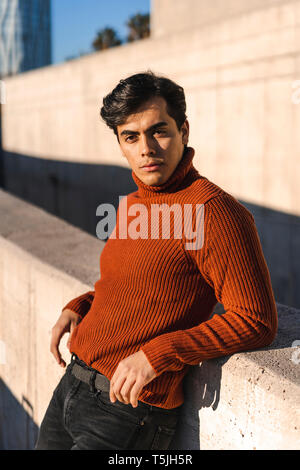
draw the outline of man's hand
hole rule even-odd
[[[59,349],[60,340],[65,333],[70,332],[69,339],[68,337],[67,347],[70,348],[71,337],[75,327],[76,327],[81,320],[81,318],[79,315],[68,309],[64,309],[56,323],[52,329],[52,332],[50,348],[51,353],[53,354],[56,360],[61,367],[66,367],[66,362],[62,358]]]
[[[143,351],[139,351],[121,360],[110,381],[110,398],[111,402],[115,402],[117,398],[121,402],[127,404],[131,403],[133,407],[138,407],[138,397],[143,387],[157,376]]]

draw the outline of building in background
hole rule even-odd
[[[51,64],[51,21],[50,0],[0,0],[0,78]]]

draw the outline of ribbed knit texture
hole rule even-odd
[[[198,173],[193,165],[194,149],[188,147],[174,172],[165,184],[158,186],[147,186],[132,171],[132,176],[138,187],[137,191],[122,198],[118,210],[116,227],[103,248],[100,259],[101,278],[95,282],[94,289],[69,302],[64,308],[69,308],[83,317],[74,332],[71,343],[71,350],[90,366],[98,370],[110,379],[121,360],[141,349],[145,354],[158,376],[144,387],[139,397],[140,401],[167,409],[176,407],[184,403],[182,380],[191,365],[197,365],[204,360],[263,347],[273,342],[277,329],[277,313],[270,277],[253,217],[251,213],[231,195]],[[179,204],[183,212],[184,204],[191,204],[193,209],[192,228],[196,228],[196,204],[204,205],[204,230],[203,247],[187,249],[185,245],[190,237],[184,232],[180,238],[175,238],[171,214],[170,238],[162,237],[162,223],[155,225],[151,236],[151,208],[153,204]],[[144,220],[148,220],[148,238],[135,238],[123,234],[141,213],[129,211],[132,204],[141,204],[148,209]],[[226,311],[223,315],[211,315],[217,302],[221,303]],[[119,215],[121,210],[127,214],[127,224],[120,226]]]

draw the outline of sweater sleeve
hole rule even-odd
[[[175,331],[161,335],[151,340],[141,348],[158,375],[168,370],[180,370],[186,365],[197,365],[204,360],[210,359],[243,351],[255,349],[269,345],[275,337],[277,330],[277,311],[270,276],[264,256],[253,216],[250,212],[232,196],[227,193],[210,200],[205,206],[206,221],[204,235],[207,239],[202,249],[188,251],[206,282],[213,288],[217,301],[223,305],[225,311],[222,315],[214,314],[213,317],[189,329]]]
[[[70,301],[63,307],[62,311],[68,308],[69,309],[78,314],[82,318],[87,314],[91,306],[94,299],[94,297],[95,291],[89,291],[75,298]]]

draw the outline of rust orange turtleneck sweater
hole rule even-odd
[[[270,277],[252,214],[232,196],[200,174],[193,165],[194,150],[189,146],[175,170],[167,182],[159,186],[147,186],[132,171],[132,176],[138,187],[137,191],[130,194],[122,199],[118,209],[116,227],[101,252],[100,263],[101,278],[95,282],[94,289],[70,301],[65,307],[79,314],[83,318],[74,331],[70,350],[86,363],[111,379],[118,364],[122,359],[142,349],[158,376],[143,388],[138,400],[160,407],[170,409],[180,405],[184,402],[182,380],[191,365],[196,365],[205,360],[242,351],[263,347],[271,343],[277,331],[277,312]],[[186,203],[192,205],[194,218],[193,228],[196,229],[196,204],[203,205],[203,247],[188,249],[186,243],[192,237],[184,232],[180,239],[175,237],[172,222],[169,239],[162,235],[162,223],[154,228],[154,235],[150,233],[151,224],[150,217],[152,204],[179,204],[183,208]],[[119,220],[120,208],[127,209],[127,227],[140,214],[130,215],[129,209],[134,204],[141,204],[148,209],[148,237],[135,238],[124,235],[124,225],[120,231]],[[223,315],[211,315],[217,302],[221,303],[226,311]]]

